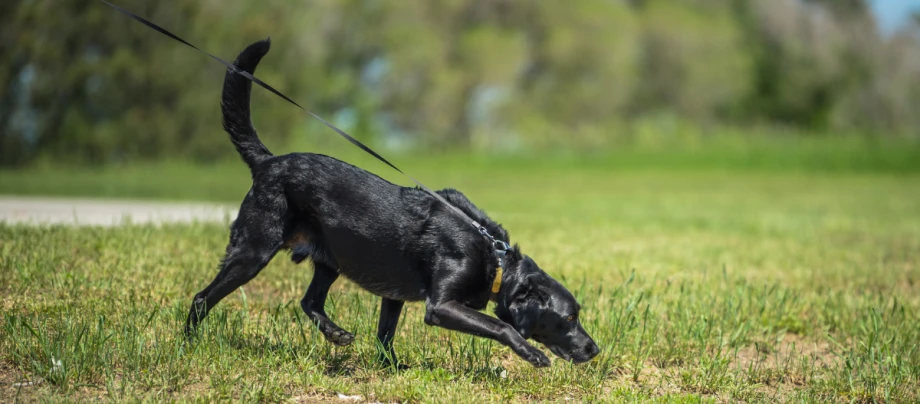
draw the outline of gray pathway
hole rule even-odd
[[[187,223],[195,221],[210,222],[222,222],[236,217],[236,208],[229,205],[198,203],[178,203],[129,200],[54,198],[0,196],[0,222],[14,223],[86,225],[112,226],[127,223]]]

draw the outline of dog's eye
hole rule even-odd
[[[574,321],[575,318],[574,315],[569,315],[566,319],[567,322],[571,322]]]

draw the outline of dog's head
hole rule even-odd
[[[557,356],[575,363],[581,363],[589,361],[599,353],[599,348],[582,326],[579,317],[581,307],[571,293],[558,282],[547,274],[530,258],[518,254],[507,265],[508,278],[502,287],[508,289],[501,292],[495,312],[499,319],[511,325],[526,339],[532,339],[544,345]]]

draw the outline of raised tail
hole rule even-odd
[[[272,157],[271,153],[261,141],[251,121],[250,106],[250,98],[252,83],[243,76],[228,69],[224,82],[221,104],[223,120],[223,126],[244,162],[252,169],[263,160]],[[247,72],[253,74],[262,57],[270,50],[270,38],[251,44],[238,55],[234,65]]]

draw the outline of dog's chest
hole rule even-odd
[[[411,301],[424,300],[427,283],[423,272],[415,268],[409,252],[403,250],[394,239],[382,239],[362,236],[351,231],[333,232],[327,233],[328,245],[335,257],[340,273],[363,288],[377,295],[396,300]]]

